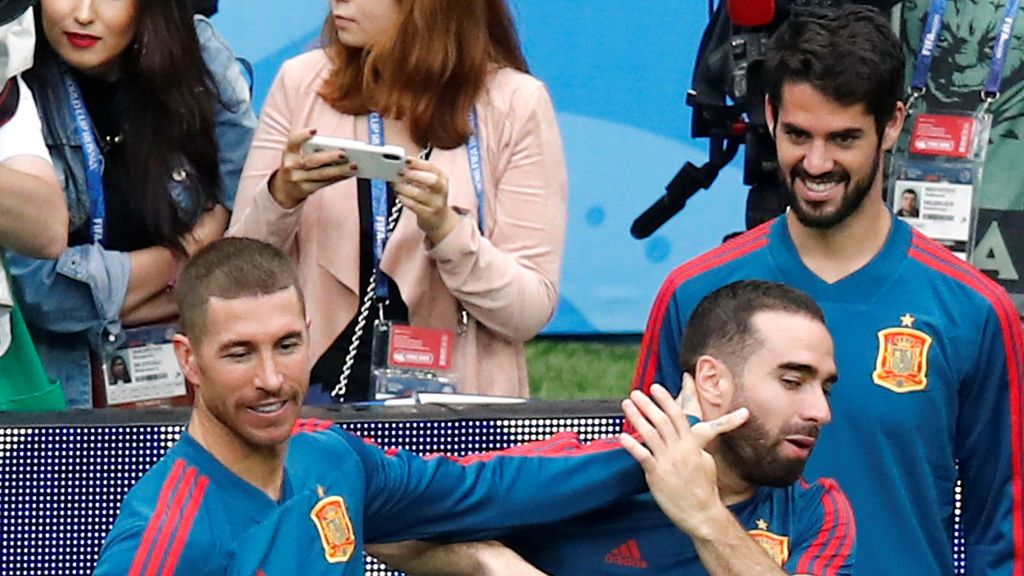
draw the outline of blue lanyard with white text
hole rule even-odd
[[[1015,21],[1019,11],[1020,0],[1008,0],[993,50],[993,59],[986,82],[983,96],[986,101],[990,102],[998,97],[1009,44],[1012,34]]]
[[[68,99],[67,105],[82,146],[86,173],[86,185],[90,201],[90,232],[94,243],[102,244],[104,238],[105,220],[106,215],[103,179],[104,160],[95,136],[94,130],[83,99],[76,82],[66,68],[61,72]]]
[[[374,178],[371,182],[371,202],[373,218],[374,246],[374,269],[376,273],[376,282],[375,295],[381,299],[387,299],[389,294],[388,279],[380,274],[380,263],[388,238],[387,222],[389,217],[388,200],[388,182]],[[384,143],[383,121],[378,112],[370,112],[369,117],[369,134],[370,144],[381,147]]]
[[[911,102],[924,93],[931,64],[941,28],[947,0],[932,0],[928,12],[911,83]],[[982,95],[985,101],[990,102],[998,96],[1005,64],[1009,43],[1020,4],[1020,0],[1008,0],[993,47],[993,57]]]
[[[922,94],[925,89],[930,70],[931,64],[945,12],[947,0],[932,0],[930,5],[921,39],[921,45],[918,53],[912,78],[911,87],[912,94]]]
[[[389,217],[388,200],[388,190],[386,181],[374,179],[371,183],[371,202],[373,217],[374,245],[374,265],[377,275],[375,293],[377,298],[385,300],[389,297],[389,286],[388,279],[380,274],[380,263],[388,238],[388,221]],[[470,121],[473,131],[466,143],[470,170],[478,206],[478,224],[482,234],[484,230],[484,188],[481,149],[478,136],[478,123],[475,109],[470,111]],[[376,112],[370,112],[368,116],[370,145],[384,146],[384,131],[382,117]]]

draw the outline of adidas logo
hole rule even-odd
[[[636,539],[630,539],[625,543],[606,554],[604,558],[605,563],[635,568],[645,569],[649,566],[644,559],[639,549]]]

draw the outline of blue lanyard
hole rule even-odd
[[[911,83],[912,99],[924,93],[936,45],[944,16],[947,0],[932,0],[928,12]],[[1008,0],[994,45],[992,61],[982,96],[987,101],[993,100],[998,96],[1005,64],[1008,46],[1020,5],[1020,0]]]
[[[376,274],[376,286],[375,293],[378,298],[387,299],[389,292],[388,279],[380,273],[380,263],[388,238],[387,222],[389,217],[388,200],[388,186],[385,180],[372,179],[371,184],[371,200],[373,219],[374,245],[374,266]],[[378,112],[370,112],[369,117],[369,134],[370,144],[381,147],[384,143],[383,121]]]
[[[94,130],[80,91],[74,79],[65,67],[62,71],[62,77],[68,98],[67,105],[82,146],[86,172],[86,185],[90,200],[90,232],[94,243],[102,244],[104,239],[105,221],[106,216],[103,178],[104,160],[96,139]]]
[[[480,233],[483,234],[485,228],[484,199],[484,187],[481,149],[478,137],[479,132],[478,119],[475,108],[470,111],[470,121],[473,131],[467,142],[467,150],[471,175],[477,201],[478,223]]]
[[[930,5],[921,39],[921,46],[917,57],[911,85],[913,93],[920,94],[924,91],[929,73],[933,55],[941,28],[947,0],[932,0]]]
[[[984,98],[989,101],[993,100],[998,96],[1008,49],[1015,21],[1019,10],[1020,0],[1008,0],[1004,14],[994,46],[992,64],[985,85]]]
[[[376,283],[375,294],[377,298],[385,300],[389,298],[389,280],[380,273],[380,264],[388,239],[388,221],[389,217],[388,194],[388,186],[386,181],[374,179],[371,183],[371,202],[373,218],[374,246],[374,265],[376,273]],[[478,206],[478,224],[480,232],[484,232],[484,187],[481,150],[478,134],[478,118],[474,108],[469,116],[473,131],[466,143],[470,170]],[[383,121],[379,113],[373,111],[368,116],[370,145],[384,146],[384,134]]]

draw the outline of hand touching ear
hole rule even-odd
[[[716,512],[723,506],[718,493],[716,467],[713,456],[704,449],[717,436],[737,428],[747,421],[750,412],[744,407],[708,422],[700,422],[691,427],[684,412],[683,403],[692,411],[700,412],[691,378],[689,382],[690,395],[687,397],[687,379],[678,401],[661,385],[655,385],[650,389],[653,399],[636,390],[623,403],[624,413],[644,443],[625,433],[621,437],[622,446],[641,464],[651,492],[659,506],[674,523],[688,533],[687,527],[698,528],[712,512]]]

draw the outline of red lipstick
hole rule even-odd
[[[89,48],[95,45],[101,38],[86,34],[66,32],[64,33],[69,43],[76,48]]]

